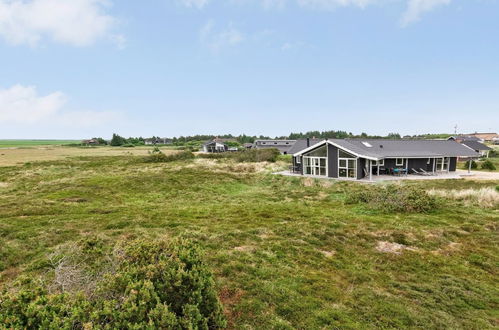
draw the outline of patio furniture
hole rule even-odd
[[[426,176],[435,175],[433,174],[428,172],[421,168],[418,169],[424,174],[422,175],[428,175]]]
[[[394,173],[395,174],[399,176],[403,175],[407,175],[407,170],[405,169],[399,168],[395,168],[393,169]]]
[[[425,174],[413,168],[411,168],[411,171],[415,174],[419,175],[423,175]]]

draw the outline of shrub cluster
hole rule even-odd
[[[477,164],[474,160],[468,160],[468,161],[465,162],[464,169],[469,169],[470,167],[470,161],[471,161],[471,169],[477,169],[478,165]]]
[[[354,190],[348,193],[345,202],[348,204],[354,204],[361,203],[372,209],[388,212],[414,212],[418,213],[429,212],[437,207],[437,201],[435,197],[429,195],[426,191],[416,187],[392,185],[388,185],[386,186],[379,186],[361,187],[364,189],[358,190]]]
[[[489,160],[486,160],[481,163],[481,169],[492,170],[496,170],[496,167],[493,162]]]
[[[155,163],[164,162],[170,162],[174,161],[181,160],[193,159],[195,156],[192,152],[188,151],[184,151],[177,153],[169,155],[167,155],[162,152],[158,150],[158,152],[154,151],[143,160],[146,162],[157,162]]]
[[[276,162],[280,154],[279,150],[274,148],[270,148],[266,149],[252,149],[235,152],[216,153],[214,154],[210,153],[206,154],[201,154],[198,156],[202,158],[217,159],[224,158],[236,160],[234,161],[239,162],[265,162],[263,161],[272,162]]]
[[[68,329],[209,329],[225,328],[226,324],[221,305],[216,293],[212,275],[206,265],[201,261],[199,248],[188,241],[178,240],[171,242],[138,240],[119,244],[112,256],[113,271],[104,273],[91,294],[63,292],[51,293],[39,282],[25,278],[18,281],[19,288],[15,291],[5,291],[0,294],[0,324],[7,328],[53,329],[57,328]]]

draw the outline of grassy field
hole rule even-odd
[[[111,157],[74,157],[0,168],[0,286],[7,287],[21,274],[52,280],[54,270],[48,261],[49,255],[60,246],[86,237],[97,236],[110,245],[121,237],[170,238],[182,236],[200,243],[205,251],[205,259],[215,275],[217,288],[224,305],[230,328],[258,329],[385,328],[464,329],[490,329],[499,327],[498,259],[499,254],[497,197],[494,193],[499,181],[450,180],[446,181],[408,182],[403,184],[442,192],[467,189],[486,189],[492,197],[492,206],[482,206],[479,201],[442,199],[438,208],[428,213],[386,213],[343,201],[350,192],[365,187],[358,183],[324,181],[272,175],[272,171],[285,167],[287,163],[236,163],[225,160],[194,159],[168,163],[144,163],[136,156],[128,154]]]
[[[61,160],[70,158],[94,156],[143,156],[148,154],[152,150],[152,147],[136,147],[132,148],[103,146],[101,147],[75,147],[53,146],[32,146],[28,148],[18,148],[0,149],[0,166],[8,166],[24,164],[28,162]],[[165,147],[160,148],[165,154],[175,153],[176,151],[175,151]]]
[[[61,145],[74,144],[81,143],[81,140],[0,140],[0,148],[24,147],[40,146]]]

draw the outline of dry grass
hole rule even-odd
[[[387,253],[400,254],[405,250],[415,251],[417,249],[409,247],[403,244],[389,242],[383,241],[379,241],[376,246],[376,250],[380,252]]]
[[[468,205],[478,205],[484,207],[499,207],[499,193],[496,189],[489,187],[485,188],[475,189],[449,190],[432,189],[428,191],[429,194],[435,196],[461,201]]]
[[[13,148],[4,149],[0,149],[0,166],[10,166],[22,164],[29,162],[42,161],[51,161],[65,159],[70,157],[93,156],[124,156],[128,155],[139,156],[145,156],[153,148],[149,147],[121,148],[122,147],[99,147],[95,148],[61,147],[54,146],[54,147]],[[163,148],[162,153],[169,154],[179,152],[174,150]]]

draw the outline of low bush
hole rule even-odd
[[[181,160],[193,159],[195,156],[192,152],[188,151],[184,151],[169,155],[164,154],[164,153],[160,151],[158,152],[153,152],[149,155],[145,157],[144,161],[147,162],[152,162],[156,163],[165,162],[169,162]]]
[[[211,272],[201,260],[199,248],[190,241],[178,240],[172,242],[137,240],[119,243],[110,257],[114,269],[102,275],[91,294],[63,292],[51,293],[42,282],[26,278],[22,278],[17,281],[19,287],[17,290],[5,291],[0,294],[0,323],[4,328],[85,329],[211,329],[224,328],[226,324],[221,305],[216,293]]]
[[[235,152],[215,153],[217,154],[209,153],[201,154],[198,156],[202,158],[217,159],[224,158],[236,160],[234,161],[239,162],[265,162],[263,161],[272,162],[276,162],[280,154],[279,150],[274,148],[270,148],[268,149],[252,149]]]
[[[473,160],[468,160],[468,161],[465,162],[464,169],[469,169],[470,167],[470,161],[471,161],[471,169],[477,169],[478,167],[477,163]]]
[[[496,170],[496,167],[493,162],[489,160],[486,160],[481,163],[481,169],[492,170]]]
[[[437,201],[435,197],[430,195],[424,190],[415,187],[391,185],[385,186],[378,186],[362,187],[362,189],[350,191],[347,195],[345,202],[348,204],[363,204],[372,209],[388,212],[414,212],[418,213],[429,212],[437,207]]]
[[[131,148],[135,147],[135,145],[130,143],[122,145],[122,147]]]

